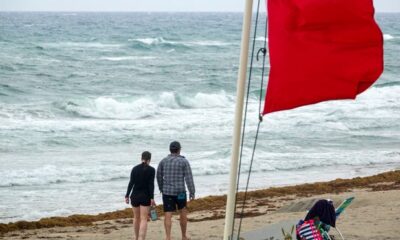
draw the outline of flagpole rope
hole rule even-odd
[[[264,79],[265,67],[267,48],[266,49],[267,35],[267,17],[266,20],[265,30],[264,43],[264,47],[260,49],[259,50],[257,54],[257,61],[259,60],[258,55],[261,51],[263,54],[263,62],[262,66],[261,83],[259,101],[259,120],[254,141],[250,163],[247,179],[246,183],[246,187],[244,193],[243,201],[241,209],[240,220],[238,229],[237,240],[241,239],[240,238],[241,229],[244,212],[245,205],[246,203],[248,190],[250,179],[252,168],[254,161],[255,152],[257,144],[259,133],[260,127],[263,120],[262,114],[261,113],[262,97],[263,93],[262,88],[264,84]],[[245,113],[247,116],[247,106],[248,102],[246,102],[246,113]],[[250,67],[250,74],[252,70],[252,64]],[[254,40],[253,42],[253,54],[254,52]],[[250,79],[249,81],[248,90],[250,87]],[[258,10],[257,12],[257,19],[258,17]],[[248,94],[247,96],[247,101],[248,99]],[[254,27],[257,28],[257,25]],[[236,194],[236,198],[237,200],[237,196]],[[243,138],[242,141],[243,143]],[[243,149],[243,144],[242,147]],[[240,176],[240,171],[239,174]]]
[[[241,167],[243,152],[244,143],[245,131],[247,119],[248,106],[249,100],[251,79],[252,77],[253,63],[255,46],[255,42],[257,31],[258,20],[259,16],[260,0],[258,0],[256,16],[255,23],[255,28],[253,36],[252,55],[251,53],[250,65],[248,81],[246,97],[246,100],[244,112],[244,119],[242,127],[242,131],[241,142],[239,160],[239,166],[237,174],[236,190],[235,197],[234,206],[235,206],[233,214],[232,226],[231,239],[233,239],[233,237],[235,222],[236,209],[239,187],[240,179]]]
[[[259,107],[260,121],[262,121],[261,107],[262,103],[263,90],[264,82],[265,65],[267,52],[268,51],[267,48],[266,44],[267,44],[268,23],[268,17],[266,16],[265,30],[264,39],[264,47],[262,51],[263,55],[263,60],[262,69],[261,80],[259,100]]]

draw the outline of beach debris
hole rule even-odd
[[[284,228],[281,228],[284,239],[285,240],[292,240],[292,235],[294,231],[294,226],[293,224],[290,232],[291,233],[285,232]]]

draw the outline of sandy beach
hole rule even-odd
[[[397,226],[400,221],[400,171],[393,171],[369,177],[349,179],[350,180],[339,179],[328,182],[266,189],[250,192],[249,199],[245,209],[245,217],[242,224],[242,232],[249,232],[284,220],[301,219],[316,199],[329,198],[337,205],[347,197],[354,196],[354,201],[337,222],[337,226],[341,231],[345,239],[382,239],[389,240],[399,239],[400,230]],[[131,210],[126,208],[125,210],[93,216],[85,215],[76,215],[65,218],[50,218],[35,222],[20,222],[0,225],[1,239],[132,239]],[[199,199],[189,203],[190,219],[188,230],[192,239],[222,239],[223,234],[225,203],[225,196],[212,196]],[[159,221],[149,222],[147,239],[164,239],[164,233],[162,215]],[[174,239],[180,239],[178,217],[174,216],[173,233]],[[159,211],[161,206],[157,206]]]

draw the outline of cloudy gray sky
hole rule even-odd
[[[243,11],[244,4],[244,0],[0,0],[0,11],[147,11],[226,11]],[[376,11],[381,12],[400,12],[400,0],[374,0]]]

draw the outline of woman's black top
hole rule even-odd
[[[129,197],[129,196],[132,190],[132,196],[139,194],[144,194],[150,198],[151,199],[155,198],[154,197],[154,188],[155,170],[154,168],[150,166],[145,163],[142,163],[137,165],[132,169],[130,177],[130,180],[125,197]]]

